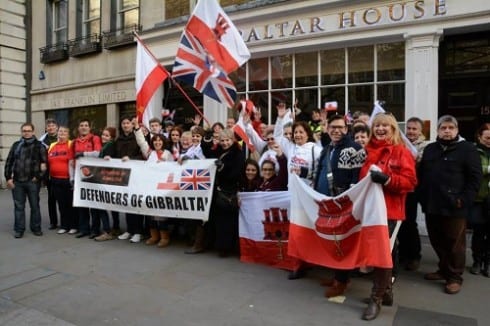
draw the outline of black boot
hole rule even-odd
[[[375,319],[378,315],[381,309],[381,299],[373,296],[370,301],[362,316],[363,321],[364,320],[371,320]]]
[[[481,274],[486,277],[489,277],[489,272],[490,254],[488,253],[487,253],[484,258],[481,269]]]
[[[473,255],[473,263],[470,269],[470,273],[476,275],[480,274],[480,270],[482,269],[482,260],[480,256],[481,255]]]

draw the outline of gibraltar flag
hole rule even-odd
[[[234,71],[243,64],[250,58],[250,53],[238,30],[230,19],[219,5],[216,0],[198,1],[185,29],[198,39],[202,45],[213,58],[216,64],[221,68],[220,70],[228,74]]]
[[[276,192],[249,192],[239,193],[240,203],[239,226],[240,248],[240,260],[244,262],[265,264],[273,267],[290,270],[297,270],[300,266],[300,261],[297,259],[288,255],[288,242],[290,219],[290,199],[289,192],[285,191],[278,191]]]
[[[161,120],[162,118],[162,109],[163,89],[162,84],[165,79],[169,77],[169,72],[159,63],[158,63],[138,38],[137,43],[136,68],[135,87],[136,85],[136,104],[138,121],[143,123],[149,129],[149,120],[154,117],[156,117]]]
[[[239,101],[242,106],[237,123],[233,126],[232,130],[244,141],[250,151],[253,152],[255,151],[255,147],[251,140],[246,132],[246,127],[243,121],[243,117],[245,113],[246,114],[250,115],[254,108],[254,105],[252,101],[248,100],[243,100],[245,101]]]
[[[387,223],[387,212],[381,185],[372,182],[369,176],[364,178],[354,186],[339,196],[335,197],[328,197],[318,193],[304,183],[295,175],[290,175],[291,209],[291,222],[290,226],[288,254],[311,263],[337,269],[350,269],[367,266],[386,268],[392,268],[392,263],[389,233]]]

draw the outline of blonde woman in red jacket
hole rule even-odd
[[[414,158],[411,153],[405,146],[397,123],[393,115],[383,113],[375,116],[372,122],[372,133],[369,141],[365,148],[367,155],[366,161],[361,169],[359,178],[361,179],[369,173],[372,181],[382,185],[386,204],[389,232],[392,239],[396,238],[395,230],[398,223],[405,219],[405,201],[407,193],[413,190],[417,183]],[[375,319],[380,312],[381,304],[391,306],[393,302],[392,285],[392,269],[375,268],[373,286],[369,304],[361,318],[368,320]],[[382,171],[369,171],[372,165],[379,167]],[[396,244],[392,250],[392,257],[396,257]],[[396,259],[392,262],[396,264]]]

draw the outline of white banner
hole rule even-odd
[[[105,160],[96,158],[82,158],[77,160],[75,171],[74,206],[100,209],[146,215],[193,219],[208,220],[213,191],[216,168],[213,160],[186,160],[182,166],[175,162],[162,162],[158,163],[134,160],[123,162],[118,159]]]

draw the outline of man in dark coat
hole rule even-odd
[[[426,223],[430,241],[439,259],[438,271],[424,275],[427,280],[446,280],[445,293],[454,294],[460,291],[463,280],[462,276],[465,266],[466,236],[466,220],[470,206],[473,202],[479,188],[482,176],[479,156],[476,147],[459,136],[458,123],[454,116],[445,115],[439,119],[437,127],[437,140],[426,147],[419,166],[420,196],[422,208],[426,216]]]
[[[14,224],[15,238],[22,238],[26,229],[25,207],[26,197],[29,202],[30,208],[30,228],[34,235],[38,236],[42,236],[41,225],[41,213],[39,203],[39,194],[41,181],[46,170],[47,158],[47,153],[46,149],[42,144],[34,135],[34,125],[28,122],[21,125],[22,138],[11,146],[5,165],[4,175],[7,182],[7,187],[12,190],[12,195],[14,203],[14,210],[15,222]]]

